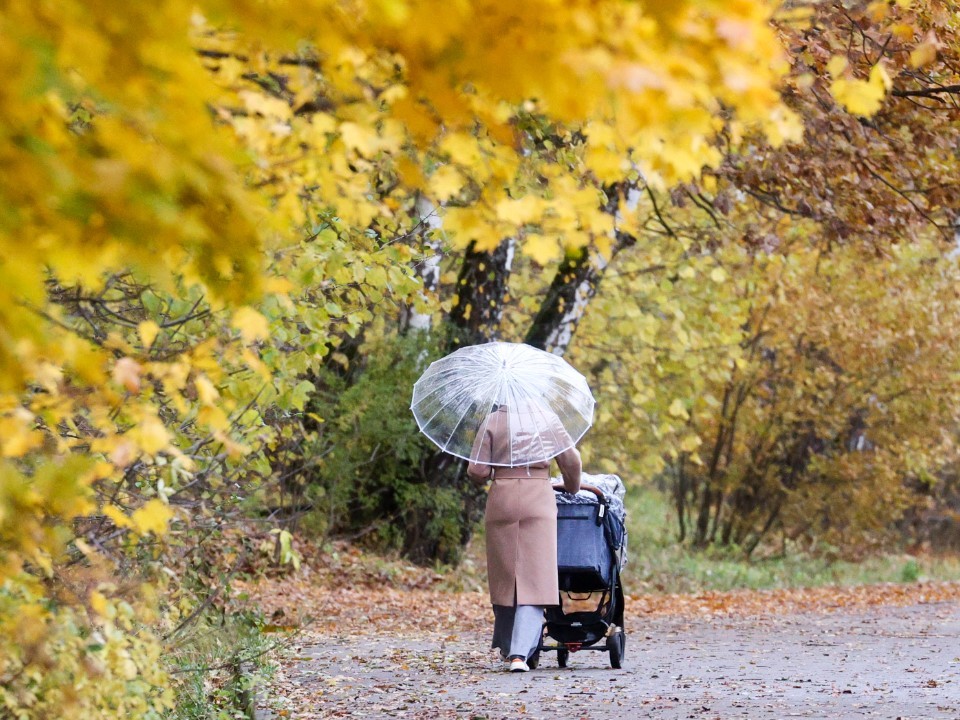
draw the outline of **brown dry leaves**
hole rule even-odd
[[[640,595],[627,600],[627,613],[634,615],[661,614],[696,617],[707,615],[742,616],[746,617],[800,613],[823,613],[880,606],[892,607],[960,600],[960,582],[923,582],[910,584],[885,584],[843,587],[839,586],[769,590],[743,590],[724,592],[709,592],[686,595]]]
[[[245,595],[277,628],[303,628],[309,635],[336,636],[387,632],[393,634],[433,632],[447,628],[460,632],[486,632],[491,619],[490,603],[485,591],[455,591],[430,588],[430,584],[439,585],[444,579],[432,571],[408,567],[400,579],[343,568],[338,574],[307,569],[299,575],[235,582],[234,591]],[[706,617],[757,617],[801,613],[824,613],[881,606],[895,606],[960,601],[960,582],[922,582],[918,583],[763,590],[744,590],[687,594],[640,594],[626,597],[627,623],[637,626],[645,616]]]
[[[656,707],[672,707],[680,702],[672,695],[662,695],[671,679],[659,679],[657,670],[648,682],[629,669],[626,676],[590,673],[592,668],[606,668],[606,658],[588,652],[575,665],[585,670],[571,687],[570,676],[555,670],[556,658],[549,657],[532,685],[513,682],[501,669],[488,644],[492,615],[485,589],[454,590],[464,577],[457,571],[455,581],[426,569],[371,558],[342,548],[332,557],[314,556],[298,575],[285,577],[267,577],[235,583],[234,590],[263,611],[273,624],[267,630],[299,630],[277,655],[278,670],[264,697],[275,717],[308,720],[333,717],[358,718],[401,716],[412,718],[499,717],[572,717],[582,706],[583,692],[595,702],[614,703],[613,682],[620,693],[631,687],[637,698]],[[642,647],[655,636],[669,659],[668,647],[682,635],[686,661],[696,664],[716,651],[691,628],[737,627],[762,633],[782,624],[778,616],[854,612],[876,608],[960,601],[960,581],[850,587],[628,596],[626,627],[637,636],[632,647]],[[820,638],[822,622],[790,625],[802,635],[809,624]],[[627,706],[605,707],[617,718]]]

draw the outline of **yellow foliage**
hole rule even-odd
[[[142,343],[145,349],[151,348],[160,331],[159,325],[155,322],[151,320],[146,320],[138,323],[138,332]]]
[[[927,65],[935,61],[937,56],[937,43],[933,41],[928,40],[916,47],[910,54],[909,61],[911,67],[917,69]]]
[[[509,236],[542,265],[591,242],[608,249],[614,220],[604,209],[603,185],[643,174],[654,187],[691,179],[720,158],[714,143],[722,115],[779,143],[799,138],[796,120],[775,89],[787,68],[765,2],[664,3],[609,0],[452,3],[440,0],[312,0],[290,7],[253,0],[164,0],[160,3],[0,2],[0,166],[0,493],[0,622],[17,615],[25,619],[19,634],[0,636],[0,674],[22,684],[0,695],[0,709],[13,713],[68,717],[145,717],[171,706],[157,641],[107,585],[86,594],[94,619],[79,605],[47,610],[35,574],[55,575],[83,515],[111,521],[135,546],[143,535],[164,535],[173,514],[163,498],[206,462],[216,484],[220,465],[275,440],[260,414],[263,407],[301,410],[306,396],[298,384],[344,336],[357,334],[380,298],[410,298],[420,289],[405,269],[413,257],[394,248],[414,229],[410,211],[422,194],[444,211],[444,236],[458,246],[489,250]]]
[[[143,452],[149,455],[154,455],[167,448],[171,440],[171,436],[162,421],[154,415],[147,415],[128,434]]]
[[[231,322],[232,327],[239,331],[244,342],[249,343],[269,337],[269,327],[266,318],[261,314],[252,308],[248,307],[241,307],[234,312]]]
[[[17,718],[61,718],[65,720],[113,720],[118,717],[156,717],[174,707],[174,697],[168,686],[169,680],[163,668],[162,647],[157,637],[144,627],[130,633],[136,609],[126,603],[116,603],[97,590],[90,594],[90,605],[97,617],[88,619],[83,611],[68,606],[45,604],[35,585],[23,576],[0,582],[0,677],[5,678],[0,693],[0,716]]]
[[[495,208],[496,216],[502,221],[519,226],[538,221],[541,217],[545,208],[546,204],[542,199],[532,195],[528,195],[518,200],[514,200],[505,198],[498,202]]]
[[[684,419],[688,418],[688,413],[681,400],[678,398],[673,400],[673,401],[668,409],[668,413],[672,416]]]
[[[854,78],[840,77],[831,84],[830,90],[833,95],[846,109],[852,113],[865,116],[871,116],[879,110],[887,91],[891,85],[891,80],[881,64],[875,64],[871,71],[868,80],[861,80]]]
[[[559,244],[556,237],[540,234],[529,234],[527,241],[527,254],[536,262],[542,265],[546,265],[556,257],[558,253]]]
[[[429,179],[429,188],[432,194],[441,202],[445,202],[458,194],[464,186],[464,177],[454,166],[446,165],[439,168]]]
[[[139,534],[153,533],[160,536],[166,532],[168,523],[173,516],[173,512],[167,504],[157,499],[152,499],[132,513],[130,517],[133,526]]]

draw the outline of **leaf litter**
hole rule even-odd
[[[698,641],[697,627],[725,627],[736,630],[734,635],[796,633],[800,649],[841,663],[849,660],[849,638],[884,634],[885,626],[869,613],[920,606],[935,623],[926,627],[897,626],[887,633],[899,640],[916,643],[937,635],[935,619],[949,617],[960,597],[960,581],[677,594],[634,594],[626,597],[627,646],[640,658],[656,643],[676,642],[679,652],[704,666],[692,665],[679,672],[640,664],[610,671],[605,652],[576,653],[576,684],[570,686],[571,668],[556,669],[556,656],[545,652],[540,671],[518,678],[505,673],[487,644],[492,615],[487,594],[477,582],[451,584],[435,571],[408,566],[386,570],[379,564],[366,566],[358,554],[355,565],[340,558],[333,567],[316,562],[307,563],[298,574],[247,579],[234,583],[235,601],[249,603],[263,612],[277,631],[296,631],[285,651],[276,653],[277,672],[271,687],[262,691],[262,718],[455,718],[546,717],[633,718],[638,704],[659,717],[720,717],[709,708],[715,697],[739,693],[727,708],[756,708],[759,716],[790,716],[794,712],[765,695],[771,685],[844,702],[842,698],[884,697],[893,703],[899,695],[888,687],[849,688],[806,677],[802,669],[765,676],[762,661],[747,659],[737,668],[699,672],[723,654],[709,639]],[[899,677],[911,679],[912,692],[957,691],[957,682],[928,671],[928,663],[917,658],[898,667]],[[662,693],[637,690],[639,681],[664,688]],[[943,704],[947,712],[960,711],[960,698]],[[850,613],[863,615],[851,623],[844,618]],[[632,702],[624,702],[629,690],[636,695]],[[757,668],[757,677],[739,668]]]

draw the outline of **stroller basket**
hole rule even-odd
[[[605,504],[558,504],[558,569],[561,591],[584,592],[599,590],[610,586],[613,579],[616,549],[622,544],[623,527],[619,520],[610,514]]]

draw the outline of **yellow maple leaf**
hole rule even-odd
[[[339,129],[343,142],[347,148],[353,150],[366,157],[371,157],[376,155],[380,148],[380,142],[376,131],[370,127],[364,126],[351,122],[345,122],[340,125]]]
[[[253,113],[261,115],[268,118],[281,119],[289,119],[292,115],[292,110],[289,104],[284,100],[268,96],[262,93],[251,91],[243,91],[237,94],[243,102],[247,110]]]
[[[847,68],[849,64],[848,58],[844,55],[834,55],[828,62],[826,66],[827,71],[834,77],[839,77]]]
[[[889,76],[881,65],[877,64],[872,68],[869,79],[863,80],[848,78],[839,78],[830,85],[830,93],[851,113],[864,116],[870,116],[876,113],[880,108],[887,91],[891,84]]]
[[[145,349],[152,347],[154,341],[159,333],[160,329],[159,325],[155,322],[151,320],[146,320],[138,324],[138,333]]]
[[[228,417],[224,411],[220,408],[215,406],[204,406],[199,411],[197,417],[198,421],[214,429],[225,430],[229,428],[230,422]]]
[[[725,281],[727,277],[726,271],[721,267],[716,267],[711,271],[710,276],[711,280],[717,283],[721,283]]]
[[[219,393],[214,385],[206,376],[200,375],[194,380],[198,398],[203,405],[211,405],[219,398]]]
[[[444,202],[458,194],[465,184],[465,180],[461,174],[454,166],[448,165],[444,165],[431,175],[428,185],[431,192],[438,201]]]
[[[545,204],[543,200],[533,195],[528,195],[517,200],[506,198],[499,201],[495,207],[496,216],[502,221],[517,225],[522,225],[540,220]]]
[[[239,331],[244,342],[249,343],[259,339],[266,339],[269,335],[269,327],[267,319],[260,313],[248,306],[243,306],[234,312],[231,321],[231,326]]]
[[[602,182],[614,182],[623,178],[626,174],[629,165],[623,153],[604,147],[598,147],[594,145],[589,145],[586,152],[585,161],[587,165]]]
[[[402,179],[404,183],[414,188],[421,189],[425,186],[425,181],[421,165],[413,160],[408,155],[404,154],[399,157],[396,161],[396,170]]]
[[[132,514],[130,518],[136,531],[141,534],[152,533],[159,536],[165,533],[170,520],[173,516],[173,512],[168,505],[157,499],[152,499]]]
[[[455,163],[461,164],[468,167],[480,162],[483,157],[479,147],[479,140],[470,134],[461,132],[448,134],[440,143],[440,149],[449,155],[451,160]]]
[[[681,399],[675,398],[668,409],[669,414],[672,416],[685,419],[689,417],[686,409]]]
[[[270,277],[264,279],[263,284],[264,292],[275,294],[286,294],[294,291],[295,285],[288,278],[278,277]]]
[[[908,41],[912,40],[916,32],[914,26],[908,23],[897,23],[892,25],[890,29],[894,36],[903,41]]]
[[[132,523],[129,517],[119,508],[112,504],[104,505],[101,511],[107,517],[119,528],[132,527]]]
[[[910,66],[915,69],[925,66],[935,61],[937,57],[937,45],[935,42],[925,41],[911,52],[909,59]]]
[[[130,432],[140,448],[147,454],[153,455],[166,448],[170,441],[170,435],[160,419],[154,416],[149,416]]]
[[[107,598],[100,592],[95,590],[91,592],[89,600],[91,609],[99,616],[110,619],[115,616],[116,610],[114,606],[108,602]]]
[[[4,457],[20,457],[43,445],[43,434],[35,429],[37,422],[33,414],[24,408],[16,408],[10,416],[0,419],[0,454]]]
[[[530,257],[540,265],[545,265],[559,258],[562,254],[560,245],[555,237],[539,234],[530,234],[523,246],[523,252]]]

